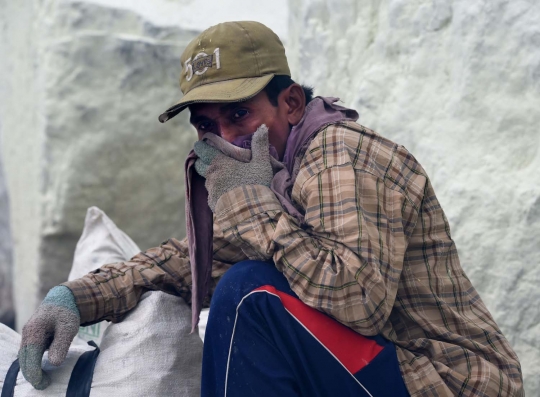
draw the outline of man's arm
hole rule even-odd
[[[186,240],[169,239],[158,247],[138,254],[129,261],[105,265],[83,277],[63,284],[52,289],[23,329],[19,359],[24,377],[38,390],[45,389],[50,383],[50,379],[41,367],[42,357],[45,350],[49,349],[49,359],[55,365],[59,365],[64,361],[70,345],[79,328],[79,324],[88,325],[102,320],[119,321],[137,304],[143,292],[147,290],[158,290],[181,296],[189,303],[191,296],[191,277]],[[227,260],[234,262],[245,259],[242,253],[224,240],[221,231],[214,226],[214,259],[209,293],[213,293],[216,283],[226,270],[231,266]]]
[[[331,126],[316,137],[303,160],[304,164],[293,190],[293,197],[305,211],[305,225],[301,226],[283,210],[278,200],[268,187],[256,185],[237,188],[223,195],[216,204],[216,218],[227,239],[244,250],[250,258],[272,259],[287,278],[291,287],[305,303],[327,313],[349,327],[365,335],[379,334],[393,307],[407,244],[403,224],[403,213],[409,213],[408,225],[413,223],[416,212],[400,190],[390,188],[384,181],[384,170],[390,166],[392,154],[397,148],[388,148],[388,152],[373,161],[382,161],[382,178],[372,164],[361,165],[355,152],[350,149],[354,142],[344,143],[348,139],[346,130],[340,132],[339,127]],[[365,149],[365,142],[358,144],[358,153]],[[421,185],[425,179],[419,176],[416,182]],[[357,141],[361,140],[360,134],[355,132]]]
[[[76,302],[81,318],[81,326],[89,325],[104,320],[115,322],[121,321],[130,309],[135,307],[143,293],[149,290],[158,290],[182,297],[189,303],[191,299],[191,275],[187,239],[179,240],[172,238],[157,247],[138,254],[129,261],[105,265],[81,278],[61,284],[70,289],[75,297]],[[244,255],[222,238],[222,232],[214,226],[214,257],[210,293],[212,293],[216,283],[230,266],[237,261],[245,259]]]

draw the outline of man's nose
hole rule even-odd
[[[224,139],[229,142],[233,141],[235,137],[233,126],[229,123],[225,121],[220,121],[216,123],[216,127],[218,135],[222,137]]]

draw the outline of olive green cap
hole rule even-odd
[[[291,76],[283,45],[277,35],[267,27],[259,22],[245,21],[223,23],[210,27],[190,42],[181,57],[182,72],[180,78],[180,88],[184,95],[182,99],[159,116],[159,121],[163,123],[175,116],[191,104],[199,102],[233,102],[246,100],[261,92],[275,75],[284,75]]]

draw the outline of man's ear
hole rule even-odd
[[[306,105],[306,100],[304,90],[299,84],[295,83],[285,89],[280,93],[278,101],[283,101],[286,109],[287,109],[287,118],[289,125],[294,126],[298,124],[303,117]]]

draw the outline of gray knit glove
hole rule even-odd
[[[58,286],[51,289],[37,310],[23,328],[19,360],[20,368],[25,378],[35,389],[44,390],[50,383],[50,378],[41,368],[43,354],[48,348],[50,364],[59,365],[64,361],[71,343],[78,331],[80,323],[80,314],[75,302],[75,299],[70,289],[64,286]]]
[[[270,186],[273,177],[273,173],[269,151],[269,147],[268,130],[264,124],[257,129],[252,139],[251,146],[251,162],[243,162],[227,156],[204,141],[197,141],[193,149],[199,158],[196,160],[195,167],[197,173],[206,179],[205,186],[208,192],[208,203],[212,211],[215,212],[215,207],[217,202],[222,195],[237,187],[245,185],[261,185]]]

